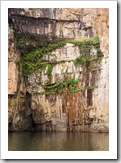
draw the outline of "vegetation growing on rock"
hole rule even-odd
[[[42,42],[37,38],[38,39],[33,39],[33,44],[37,45],[35,49],[32,45],[31,49],[28,45],[28,51],[27,49],[23,55],[22,53],[22,59],[21,59],[23,74],[25,76],[27,76],[34,72],[40,72],[48,66],[49,70],[48,69],[47,75],[49,71],[49,73],[48,77],[50,77],[51,72],[52,68],[49,67],[52,67],[51,63],[47,63],[49,62],[45,60],[45,55],[48,54],[49,56],[49,53],[58,48],[62,47],[68,43],[72,43],[76,46],[79,46],[81,53],[80,57],[79,57],[74,60],[74,64],[77,65],[79,64],[84,65],[94,60],[98,59],[98,54],[100,53],[99,48],[99,39],[97,35],[96,37],[79,40],[66,40],[55,42]],[[32,41],[32,40],[31,36],[28,40],[28,37],[24,39],[23,38],[19,36],[18,39],[17,43],[17,47],[20,48],[22,43],[25,43],[26,40],[26,44],[31,45]],[[96,46],[96,49],[98,46],[98,51],[97,56],[89,56],[92,46]]]
[[[90,66],[91,67],[93,73],[95,71],[95,67],[93,66],[94,62],[99,60],[102,56],[100,49],[99,42],[99,37],[97,36],[93,38],[87,38],[79,40],[61,40],[57,42],[44,41],[42,42],[41,38],[33,36],[28,36],[30,35],[25,36],[20,34],[16,34],[17,44],[17,48],[21,49],[21,45],[22,47],[23,45],[25,54],[21,50],[22,55],[21,60],[23,75],[25,77],[26,77],[33,73],[41,73],[43,69],[44,70],[46,69],[45,75],[47,75],[48,79],[48,80],[43,86],[44,90],[46,91],[39,93],[42,94],[52,94],[68,92],[72,93],[88,89],[93,89],[97,87],[95,85],[79,88],[77,86],[79,79],[77,80],[74,78],[67,79],[66,81],[59,81],[54,84],[50,84],[51,79],[51,75],[53,67],[56,63],[53,63],[47,60],[45,56],[48,55],[52,55],[51,52],[56,49],[62,47],[67,43],[71,43],[79,47],[80,51],[80,56],[76,58],[73,62],[75,66],[79,66],[79,65],[83,67],[84,71],[86,71],[86,68]],[[98,49],[97,50],[97,54],[95,55],[90,55],[90,52],[92,48]],[[63,89],[65,88],[69,88],[67,90]]]
[[[76,131],[81,132],[102,131],[108,130],[108,118],[109,114],[108,101],[108,88],[109,90],[108,81],[109,77],[108,68],[108,32],[109,28],[108,21],[109,16],[105,9],[62,9],[38,9],[28,9],[10,9],[9,16],[9,30],[8,34],[9,42],[9,67],[8,65],[9,73],[9,92],[9,131],[22,131],[30,129],[26,124],[31,123],[31,131]],[[101,62],[102,55],[100,49],[100,44],[105,56]],[[95,33],[99,34],[101,41],[98,37],[92,38]],[[57,19],[57,21],[53,20],[53,17]],[[72,21],[66,21],[68,19],[72,19]],[[103,118],[100,117],[103,112]],[[102,123],[100,119],[105,120]],[[98,89],[94,90],[98,85]],[[65,21],[59,21],[64,19]]]

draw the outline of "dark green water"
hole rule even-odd
[[[11,151],[108,151],[109,149],[109,134],[107,133],[77,133],[59,132],[12,132],[8,136],[8,150]]]

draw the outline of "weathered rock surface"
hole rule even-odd
[[[8,58],[8,94],[13,94],[17,92],[18,76],[18,67],[16,63],[17,63],[18,56],[17,55],[15,45],[14,31],[13,31],[12,27],[9,26],[8,30],[9,42],[9,47],[8,51],[9,49]]]
[[[108,100],[109,87],[108,83],[109,79],[109,47],[108,35],[109,31],[108,18],[108,9],[86,9],[80,8],[68,9],[62,8],[64,9],[32,9],[26,8],[28,9],[9,9],[9,44],[8,67],[8,91],[9,105],[8,103],[9,131],[16,131],[35,130],[44,131],[67,131],[90,132],[108,132],[109,128],[109,98]],[[23,33],[28,33],[34,36],[41,39],[41,42],[47,41],[49,42],[72,39],[75,40],[81,40],[79,39],[94,37],[98,34],[100,41],[100,49],[103,54],[103,58],[99,61],[93,62],[95,64],[91,66],[86,66],[86,70],[81,64],[77,66],[74,64],[74,60],[82,55],[82,49],[73,43],[69,42],[62,46],[54,49],[49,53],[44,56],[44,62],[48,62],[49,64],[53,64],[50,76],[47,75],[48,65],[42,70],[37,72],[33,72],[26,77],[23,76],[22,71],[21,59],[25,50],[28,46],[29,42],[28,40],[21,45],[21,49],[17,47],[17,37],[14,31],[19,31]],[[56,93],[47,93],[48,89],[58,82],[65,82],[72,78],[78,81],[77,88],[82,90],[73,93],[68,91],[70,89],[71,85],[65,87],[56,91]],[[94,46],[91,47],[89,54],[91,56],[97,56],[97,54],[99,49]],[[49,81],[49,84],[47,88],[42,87]],[[34,39],[31,44],[34,48]]]

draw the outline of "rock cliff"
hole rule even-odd
[[[90,132],[108,132],[109,128],[109,98],[108,100],[109,87],[108,83],[109,77],[109,41],[108,37],[109,31],[108,19],[109,13],[108,9],[97,9],[75,8],[71,9],[61,8],[35,8],[21,8],[15,9],[10,8],[8,14],[8,37],[9,41],[8,58],[8,97],[9,101],[8,106],[8,113],[9,131],[24,131],[29,130],[36,131],[67,131]]]

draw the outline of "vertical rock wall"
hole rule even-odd
[[[8,70],[9,68],[8,81],[8,94],[9,102],[8,106],[9,110],[9,130],[12,131],[36,130],[43,131],[67,131],[90,132],[108,132],[109,109],[108,90],[109,70],[108,72],[109,63],[108,34],[109,30],[108,19],[108,9],[41,9],[9,9],[9,30],[8,35],[9,41]],[[75,62],[80,61],[80,56],[83,56],[85,51],[88,56],[85,62],[85,57],[81,58],[81,63],[76,65]],[[97,34],[99,37],[99,43],[96,43],[92,40],[87,40],[91,38],[93,39]],[[87,41],[89,45],[80,46],[79,40],[83,40],[82,45]]]

